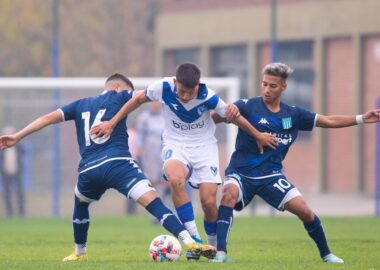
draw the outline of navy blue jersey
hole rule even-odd
[[[119,157],[131,157],[129,150],[126,122],[125,118],[117,124],[109,138],[91,138],[89,133],[92,126],[96,125],[104,121],[110,120],[132,96],[132,91],[123,91],[119,92],[113,91],[108,91],[103,94],[98,96],[85,98],[75,101],[62,107],[61,109],[65,121],[74,120],[76,125],[77,139],[80,151],[81,159],[79,166],[79,171],[81,171]]]
[[[236,141],[234,154],[233,152],[230,163],[226,170],[226,175],[236,172],[246,175],[256,177],[274,174],[282,171],[282,163],[290,147],[297,137],[299,130],[311,131],[315,124],[316,114],[295,106],[291,106],[281,103],[279,112],[271,112],[264,103],[262,97],[256,97],[246,100],[238,100],[235,104],[239,109],[242,116],[246,118],[255,128],[261,132],[267,132],[275,135],[278,143],[277,148],[274,150],[266,146],[262,155],[260,153],[255,139],[241,129],[239,129]]]

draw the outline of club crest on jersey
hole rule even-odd
[[[291,117],[287,117],[289,118],[282,118],[282,123],[283,129],[290,129],[292,126],[292,121]]]
[[[211,166],[210,168],[214,176],[216,176],[217,172],[218,168],[217,170],[217,167]]]
[[[199,116],[203,114],[203,111],[204,113],[207,109],[206,106],[202,106],[198,108],[197,111],[197,112]]]

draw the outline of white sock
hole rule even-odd
[[[197,227],[195,221],[196,220],[191,220],[193,221],[185,222],[184,225],[186,229],[190,234],[192,236],[196,237],[197,239],[201,239],[200,235],[197,229]]]
[[[178,240],[179,239],[186,245],[190,244],[195,242],[187,230],[183,230],[185,231],[180,232],[178,236]]]
[[[76,255],[78,255],[86,253],[86,243],[82,244],[75,244],[75,251]]]
[[[217,245],[217,235],[207,235],[207,241],[208,245],[210,245],[216,247]]]
[[[217,256],[226,256],[226,253],[223,251],[217,251],[216,257]]]

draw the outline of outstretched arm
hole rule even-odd
[[[371,110],[362,115],[358,115],[354,116],[354,115],[349,116],[341,115],[332,115],[328,116],[322,115],[318,115],[317,119],[316,124],[317,127],[326,128],[340,128],[352,126],[359,124],[366,123],[373,123],[380,122],[380,109],[374,109],[376,110]]]
[[[26,127],[14,134],[1,136],[0,139],[0,149],[3,149],[11,147],[18,143],[21,140],[32,133],[37,131],[47,126],[63,121],[62,115],[60,111],[57,110],[52,112],[38,118],[26,126]]]
[[[110,136],[115,126],[125,117],[131,112],[138,108],[140,105],[146,102],[150,101],[145,95],[144,90],[139,90],[141,91],[137,91],[135,95],[127,102],[123,105],[123,106],[118,112],[111,120],[102,122],[101,124],[95,126],[90,130],[90,134],[93,138],[102,137],[106,137]]]

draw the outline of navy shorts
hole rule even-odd
[[[106,190],[112,188],[118,191],[128,197],[129,193],[134,186],[141,181],[147,179],[140,169],[136,162],[132,159],[121,159],[107,162],[103,164],[80,173],[78,179],[76,190],[76,195],[81,199],[81,195],[85,197],[85,199],[95,200],[99,200],[100,198]]]
[[[268,176],[260,177],[251,177],[236,173],[233,173],[226,176],[225,180],[223,185],[231,184],[235,184],[239,189],[239,198],[234,208],[235,210],[240,211],[251,202],[256,194],[269,204],[275,208],[282,211],[284,210],[284,206],[287,202],[296,197],[301,195],[297,188],[291,183],[287,180],[285,176],[279,173]]]

